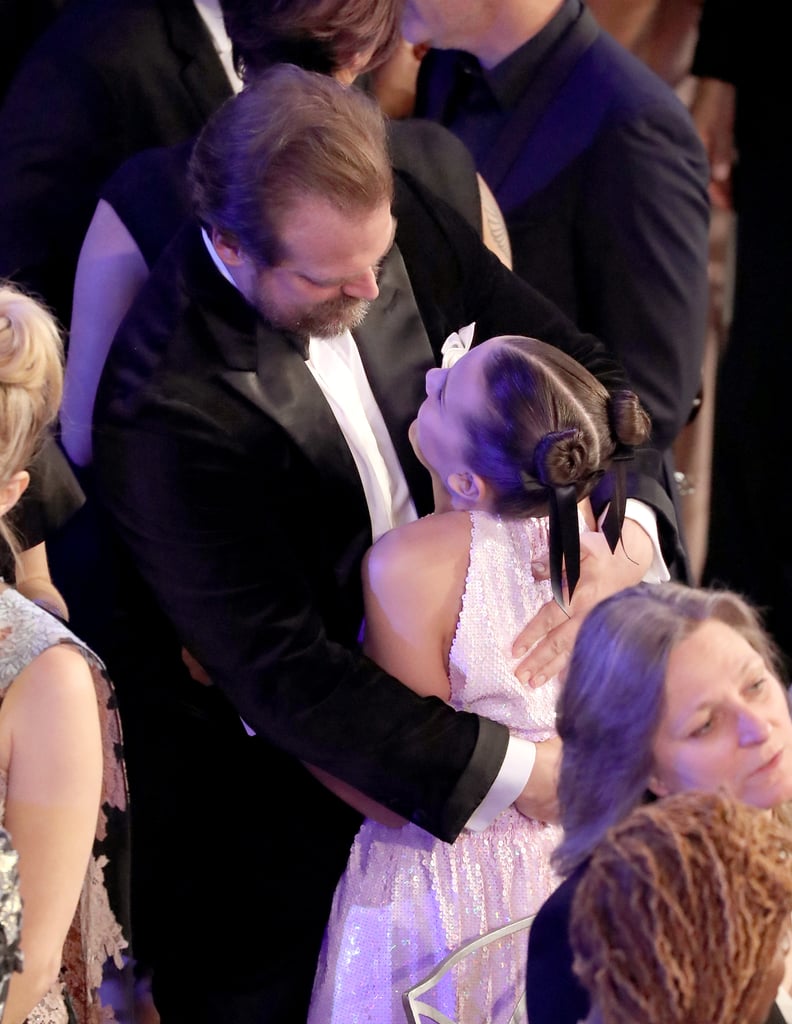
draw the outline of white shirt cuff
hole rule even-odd
[[[521,793],[530,778],[536,758],[536,744],[530,741],[510,736],[505,756],[499,772],[486,796],[467,822],[466,828],[477,832],[485,830],[500,813],[510,806]]]
[[[651,540],[653,547],[653,560],[649,568],[643,577],[643,582],[654,583],[662,583],[670,580],[670,574],[665,563],[661,552],[655,512],[652,508],[638,499],[628,498],[625,504],[625,518],[635,522],[642,527]],[[607,512],[607,505],[597,522],[600,528]]]

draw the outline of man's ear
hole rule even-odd
[[[211,240],[216,252],[224,264],[228,266],[240,266],[246,260],[238,239],[229,233],[213,226],[211,232]]]
[[[0,486],[0,516],[4,515],[17,503],[28,486],[30,481],[30,477],[27,471],[22,470],[13,474],[6,483]]]
[[[453,508],[483,508],[489,496],[489,488],[485,481],[478,475],[469,471],[451,473],[447,480],[447,488],[451,495]]]

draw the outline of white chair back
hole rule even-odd
[[[518,932],[529,930],[534,920],[534,914],[502,926],[466,943],[445,957],[423,980],[404,992],[402,997],[407,1020],[411,1024],[423,1024],[426,1020],[438,1024],[487,1024],[483,1021],[455,1021],[429,1002],[424,1001],[423,996],[437,986],[460,961],[474,954],[478,951]],[[524,991],[519,998],[509,1019],[508,1024],[527,1024],[526,997]]]

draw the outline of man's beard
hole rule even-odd
[[[334,337],[357,327],[364,321],[370,306],[369,300],[342,295],[304,310],[282,315],[272,311],[261,298],[257,304],[260,313],[276,328],[307,338],[312,336],[325,338]]]

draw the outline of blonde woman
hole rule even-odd
[[[108,814],[126,808],[125,781],[120,756],[120,732],[110,685],[98,660],[59,621],[6,584],[0,582],[0,822],[8,831],[17,854],[23,909],[22,939],[23,970],[10,979],[3,1024],[65,1024],[71,1011],[81,1024],[108,1019],[96,996],[105,957],[113,954],[119,967],[125,942],[109,904],[106,887]],[[59,333],[50,315],[33,300],[7,285],[0,287],[0,534],[15,554],[17,545],[13,533],[3,518],[20,498],[30,480],[26,469],[57,413],[62,389],[62,351]]]

